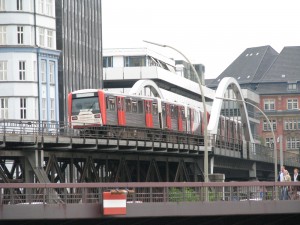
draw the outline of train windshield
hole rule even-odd
[[[97,96],[93,97],[77,98],[73,98],[72,103],[72,115],[77,115],[81,112],[87,112],[89,111],[93,113],[93,114],[100,113],[99,103],[98,98]]]

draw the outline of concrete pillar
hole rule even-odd
[[[42,150],[35,150],[35,167],[38,168],[43,168],[44,160],[44,151]]]
[[[255,179],[256,181],[257,175],[256,167],[256,163],[255,161],[252,165],[252,166],[249,171],[249,180],[251,180]]]
[[[27,155],[24,159],[24,179],[25,177],[24,182],[27,183],[34,183],[34,172],[29,160],[28,157],[34,158],[36,156],[33,154],[29,154],[31,155]]]
[[[210,164],[210,169],[209,174],[213,174],[214,170],[214,159],[213,155],[210,159],[210,163],[209,166]]]
[[[224,182],[225,180],[225,174],[215,173],[217,174],[210,174],[208,175],[209,177],[210,182]]]
[[[224,187],[215,187],[210,190],[209,197],[209,201],[217,201],[224,200],[225,198],[225,196]],[[224,182],[225,180],[225,174],[209,174],[208,177],[210,182]]]

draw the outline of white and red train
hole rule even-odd
[[[68,118],[72,128],[77,129],[81,129],[103,127],[114,127],[114,131],[119,128],[124,132],[124,128],[147,128],[143,130],[165,130],[177,133],[182,133],[199,136],[203,136],[204,129],[203,120],[204,113],[199,108],[175,102],[172,102],[154,97],[138,96],[134,96],[94,89],[85,89],[72,92],[68,97]],[[220,117],[220,122],[217,138],[219,143],[237,142],[242,139],[241,124],[224,117]],[[209,122],[209,112],[207,116]]]

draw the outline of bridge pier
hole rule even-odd
[[[27,154],[27,155],[24,159],[23,166],[24,164],[24,182],[27,183],[35,183],[34,175],[34,171],[30,163],[30,159],[29,161],[28,157],[33,157],[33,154]]]
[[[210,159],[209,163],[210,167],[209,175],[212,174],[214,174],[214,156],[211,156]]]
[[[256,163],[257,162],[253,162],[252,166],[249,171],[249,179],[252,180],[256,180],[257,178]]]

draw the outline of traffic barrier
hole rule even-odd
[[[127,193],[122,192],[118,193],[112,192],[103,192],[103,215],[126,215],[126,209]]]

